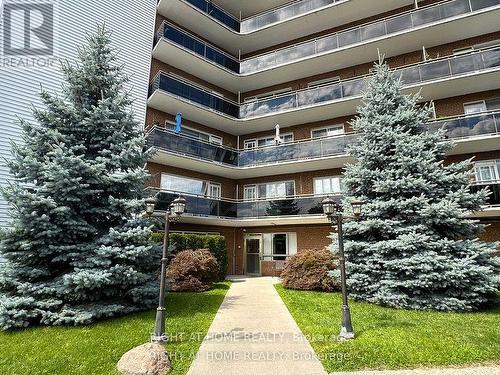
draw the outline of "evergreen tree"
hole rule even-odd
[[[446,153],[454,146],[444,140],[444,131],[428,132],[425,125],[430,115],[429,108],[418,105],[419,95],[408,96],[402,94],[402,85],[385,64],[378,64],[374,75],[370,81],[353,128],[361,133],[359,142],[350,151],[356,162],[346,168],[344,183],[348,192],[347,201],[355,198],[365,201],[361,220],[349,222],[345,226],[346,252],[350,293],[356,299],[399,308],[467,311],[477,309],[494,299],[498,287],[499,261],[494,256],[495,244],[480,242],[477,238],[484,226],[466,216],[480,209],[489,194],[483,190],[473,194],[468,188],[471,172],[471,160],[450,164],[444,163]]]
[[[143,151],[145,140],[139,123],[135,121],[131,109],[132,101],[124,87],[127,79],[117,61],[116,51],[110,46],[110,34],[103,28],[98,28],[97,33],[87,38],[88,45],[78,52],[82,63],[72,66],[68,62],[61,64],[65,80],[61,96],[42,91],[41,96],[44,110],[33,109],[35,123],[21,121],[24,144],[12,146],[13,159],[8,163],[15,182],[1,191],[12,207],[12,226],[6,232],[0,244],[1,253],[9,261],[0,274],[0,327],[6,329],[37,324],[57,325],[64,324],[86,324],[100,318],[120,315],[149,308],[155,304],[157,292],[157,271],[160,253],[150,240],[150,228],[135,217],[143,205],[144,183],[148,176],[144,168],[148,156]]]

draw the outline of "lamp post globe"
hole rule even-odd
[[[327,217],[331,217],[334,214],[336,210],[336,202],[330,197],[326,197],[322,202],[323,211],[324,213]]]
[[[150,216],[153,214],[157,203],[157,199],[153,197],[152,197],[145,199],[146,213],[149,217]]]
[[[178,196],[172,203],[172,212],[179,216],[181,215],[185,212],[186,202],[185,198],[182,197],[182,196]]]
[[[364,202],[360,200],[353,200],[351,203],[352,208],[354,216],[357,218],[361,215],[362,209]]]

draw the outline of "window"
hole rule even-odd
[[[285,233],[280,233],[276,234],[273,234],[272,247],[273,245],[273,255],[286,255],[288,254],[287,245],[288,241],[287,240],[287,234]],[[273,260],[286,260],[285,256],[282,257],[278,256],[273,256]]]
[[[344,189],[343,190],[342,178],[339,176],[335,176],[333,177],[322,177],[314,179],[314,193],[318,195],[325,194],[341,193]]]
[[[219,136],[208,133],[202,132],[186,126],[182,126],[182,130],[181,134],[192,138],[201,140],[207,142],[213,143],[219,145],[223,145],[223,138]],[[165,125],[166,129],[174,132],[176,125],[166,120]]]
[[[322,128],[316,129],[311,130],[311,138],[315,139],[316,138],[320,138],[344,134],[344,125],[342,124],[336,124],[338,125],[334,125]]]
[[[495,99],[491,99],[474,102],[464,104],[464,113],[467,114],[474,114],[483,112],[487,111],[491,111],[500,109],[500,98],[493,98]]]
[[[244,187],[244,200],[253,200],[257,199],[257,189],[256,185],[248,185]]]
[[[206,194],[210,197],[219,198],[221,198],[221,185],[216,183],[212,183],[210,182],[208,186],[208,194]]]
[[[190,194],[203,195],[220,198],[221,196],[221,185],[213,182],[200,180],[192,178],[167,174],[162,173],[161,178],[161,183],[160,185],[162,190],[165,190]]]
[[[474,114],[483,112],[487,111],[485,101],[478,101],[480,102],[468,103],[464,104],[464,113],[467,114]]]
[[[244,141],[244,148],[247,149],[258,148],[277,145],[276,144],[275,138],[274,136],[272,137],[267,137],[255,139],[247,140]],[[280,136],[282,143],[288,143],[293,142],[294,138],[293,137],[293,133],[284,133],[286,134],[281,134]]]
[[[500,160],[492,160],[494,161],[476,162],[475,166],[476,182],[490,182],[500,180]]]
[[[244,199],[255,199],[257,198],[262,199],[279,198],[283,198],[291,196],[295,196],[295,181],[286,181],[284,182],[278,182],[266,183],[255,185],[248,185],[244,186]]]

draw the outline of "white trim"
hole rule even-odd
[[[292,92],[293,88],[291,86],[285,88],[266,92],[248,97],[246,97],[243,101],[243,103],[259,99],[268,99],[285,93]]]

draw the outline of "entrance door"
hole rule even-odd
[[[261,234],[257,236],[247,236],[245,240],[246,256],[246,274],[255,275],[260,275],[261,271],[260,266],[261,248],[262,240]]]

